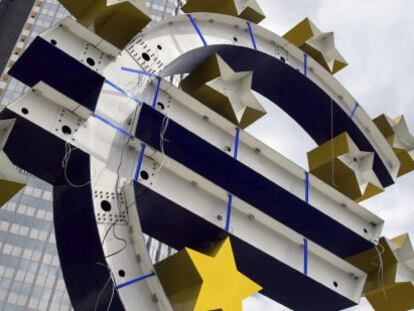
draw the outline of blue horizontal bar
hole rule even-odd
[[[250,22],[247,22],[248,28],[248,29],[252,43],[255,50],[257,50],[257,46],[255,36]]]
[[[133,284],[141,282],[145,280],[154,276],[155,276],[155,273],[153,271],[152,273],[136,278],[121,284],[116,286],[115,288],[118,289],[118,290]]]
[[[129,98],[133,100],[137,103],[141,105],[143,104],[138,98],[130,94],[125,90],[111,81],[106,79],[105,82],[107,84],[116,90],[120,93]]]
[[[146,146],[145,144],[142,144],[142,147],[139,156],[136,170],[134,180],[138,182],[139,174],[141,170],[142,165],[145,152]]]
[[[204,37],[198,24],[194,18],[189,14],[188,17],[190,20],[192,24],[200,38],[204,46],[206,46],[208,45]]]
[[[359,106],[360,105],[356,102],[354,107],[352,111],[350,116],[352,120],[353,117],[354,118],[356,112]]]
[[[124,129],[116,125],[112,122],[103,117],[100,116],[96,114],[94,114],[95,118],[96,118],[106,124],[113,128],[125,136],[131,139],[133,138],[133,135]]]
[[[121,70],[127,72],[134,73],[140,75],[146,76],[151,78],[155,78],[159,77],[155,74],[145,71],[134,69],[126,67],[121,67]]]

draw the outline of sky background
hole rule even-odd
[[[399,115],[404,114],[413,134],[414,131],[414,1],[410,0],[257,0],[268,17],[260,24],[279,35],[284,34],[307,16],[324,32],[335,31],[336,45],[350,65],[335,76],[353,95],[372,118],[384,113],[393,118]],[[383,193],[361,204],[376,213],[386,221],[383,234],[389,238],[407,232],[414,238],[414,207],[412,203],[414,198],[414,172],[398,179],[397,184],[386,189]],[[276,150],[294,161],[303,167],[307,168],[306,152],[316,146],[305,132],[281,112],[273,108],[272,118],[265,118],[250,128],[251,132]],[[262,296],[257,295],[245,301],[243,310],[254,311],[263,310],[276,311],[288,309],[268,300]],[[362,300],[360,306],[347,310],[373,310],[366,301]],[[276,114],[278,123],[273,122]]]

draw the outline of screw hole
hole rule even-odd
[[[149,179],[149,175],[148,172],[147,172],[144,170],[140,172],[140,175],[142,179],[147,180]]]
[[[86,61],[90,66],[95,66],[95,62],[94,59],[93,59],[89,57],[88,57]]]
[[[72,132],[71,128],[69,126],[65,125],[63,127],[62,125],[62,130],[63,134],[68,135],[70,135]]]
[[[366,228],[365,228],[363,229],[364,233],[366,233],[367,235],[368,231]]]
[[[286,63],[286,61],[284,57],[281,57],[280,60],[284,63]]]
[[[158,102],[157,105],[161,110],[164,110],[165,109],[165,105],[161,102]]]
[[[26,108],[22,108],[21,111],[24,115],[27,115],[29,112],[30,111]]]
[[[106,200],[101,201],[101,205],[100,203],[102,210],[105,210],[103,211],[107,212],[111,211],[112,205],[111,207],[111,203]]]
[[[338,288],[336,287],[338,287],[338,284],[335,280],[333,283],[334,287]]]
[[[126,274],[124,270],[119,270],[118,272],[119,276],[123,278],[123,276],[124,278]]]
[[[238,38],[237,37],[233,37],[233,40],[236,42],[238,42]]]
[[[150,57],[147,53],[143,52],[145,53],[142,53],[142,56],[145,61],[150,61],[151,58]]]
[[[223,219],[224,218],[220,215],[217,215],[217,219],[218,221],[222,221]]]
[[[157,45],[158,50],[162,50],[162,46],[161,45]]]
[[[54,39],[53,39],[50,41],[52,45],[57,45],[57,41]]]
[[[225,150],[228,152],[231,152],[232,150],[233,149],[229,146],[225,146]]]

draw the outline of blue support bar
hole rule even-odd
[[[308,273],[308,240],[306,239],[304,239],[304,273],[307,277]]]
[[[239,142],[240,136],[240,129],[238,128],[236,128],[236,132],[234,148],[234,152],[233,156],[236,160],[238,157]]]
[[[257,50],[257,46],[256,41],[252,27],[250,22],[247,22],[248,29],[252,43],[255,50]]]
[[[305,52],[304,57],[304,75],[307,76],[308,72],[308,56]]]
[[[104,123],[108,125],[113,128],[119,132],[130,139],[134,138],[133,137],[133,135],[124,129],[116,125],[107,119],[103,117],[96,114],[94,114],[94,117]]]
[[[305,202],[308,203],[309,203],[309,173],[307,172],[305,172]]]
[[[140,75],[146,76],[151,78],[155,78],[159,77],[155,74],[149,72],[136,69],[125,67],[121,67],[121,70],[126,72],[133,73]]]
[[[137,166],[135,173],[134,180],[138,182],[139,174],[141,170],[144,156],[145,152],[146,146],[145,144],[142,144],[142,147],[139,156]]]
[[[155,274],[153,271],[152,273],[145,275],[141,277],[136,278],[129,281],[116,286],[115,288],[118,290],[133,284],[141,282],[155,276]]]
[[[157,83],[153,99],[151,107],[154,109],[155,109],[158,99],[161,83],[161,78],[157,78]]]
[[[304,242],[304,274],[307,275],[308,275],[308,241],[305,237]],[[305,172],[305,199],[306,203],[309,203],[309,173],[307,172]]]
[[[227,212],[226,217],[226,223],[225,230],[229,233],[231,216],[232,209],[232,205],[233,197],[230,193],[228,196]],[[238,155],[239,144],[240,134],[240,129],[238,128],[236,128],[236,133],[234,147],[234,153],[233,155],[234,159],[237,159]]]
[[[226,222],[225,229],[228,233],[230,229],[230,224],[232,208],[233,196],[230,194],[228,194],[228,198],[227,209]]]
[[[206,46],[208,45],[204,37],[198,24],[194,18],[193,19],[192,15],[189,14],[187,15],[196,31],[200,38],[204,46]]]
[[[105,82],[107,84],[116,90],[120,93],[129,98],[133,100],[137,103],[141,105],[142,105],[142,103],[139,99],[134,96],[130,94],[125,90],[119,86],[109,80],[106,79]]]
[[[354,118],[356,112],[359,106],[360,105],[356,102],[354,107],[352,111],[351,112],[351,116],[350,114],[351,119]]]

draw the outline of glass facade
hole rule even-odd
[[[53,223],[51,186],[31,176],[27,176],[28,184],[18,195],[0,209],[0,311],[47,310],[53,311],[68,310],[72,309],[63,281],[56,249]],[[3,73],[0,78],[0,111],[9,103],[21,96],[28,88],[21,83],[7,75],[7,73],[19,56],[35,37],[47,29],[68,14],[66,10],[54,0],[37,0],[30,14]],[[154,21],[162,20],[165,16],[176,14],[177,1],[171,0],[147,0],[146,2]],[[173,251],[153,239],[146,237],[147,244],[153,259],[157,261],[165,257]]]

